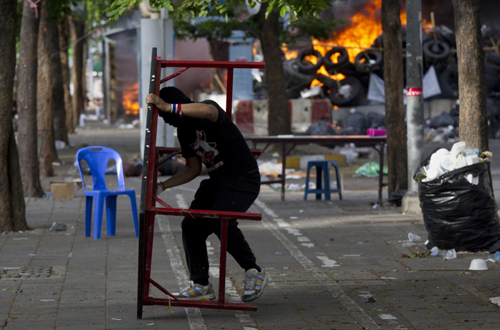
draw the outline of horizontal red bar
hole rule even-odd
[[[253,68],[264,69],[266,65],[262,62],[244,62],[222,61],[178,61],[174,60],[170,61],[165,60],[161,60],[161,68],[168,67],[187,67],[210,68],[234,68],[249,69]]]
[[[223,211],[202,210],[192,209],[165,208],[155,208],[150,209],[158,214],[180,216],[184,216],[196,218],[212,218],[240,220],[254,220],[259,221],[262,219],[262,215],[257,213],[235,212]]]
[[[253,304],[239,303],[225,303],[221,304],[215,301],[214,302],[210,301],[184,300],[167,299],[163,298],[156,298],[148,297],[143,299],[143,305],[162,305],[166,306],[189,307],[202,308],[217,309],[234,310],[257,311],[257,305]]]

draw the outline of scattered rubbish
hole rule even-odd
[[[366,303],[375,303],[376,301],[372,295],[370,294],[364,294],[366,295],[361,295],[363,299],[363,302]]]
[[[402,258],[404,258],[415,259],[428,257],[432,253],[429,251],[425,252],[416,253],[406,254],[402,254]]]
[[[493,298],[489,298],[489,301],[494,304],[500,307],[500,297],[491,297]]]
[[[115,318],[111,318],[111,320],[120,321],[121,321],[121,319]]]
[[[483,259],[473,259],[471,262],[469,269],[470,270],[488,270],[488,267],[485,260]]]
[[[349,148],[343,148],[339,150],[339,154],[344,155],[347,164],[350,164],[359,157],[359,153]]]
[[[267,162],[264,163],[260,165],[259,166],[259,170],[262,176],[263,175],[272,176],[276,176],[281,175],[282,171],[282,165],[277,163]]]
[[[375,177],[379,175],[380,167],[378,163],[374,162],[370,162],[366,163],[356,170],[354,176],[357,177],[361,176],[368,177]],[[384,168],[383,173],[387,175],[387,169]]]
[[[495,254],[495,259],[496,261],[500,261],[500,251],[496,251]]]
[[[456,259],[457,257],[457,255],[455,249],[450,249],[452,250],[445,250],[443,255],[444,259],[450,260],[452,259]]]
[[[395,320],[398,319],[390,314],[379,314],[379,317],[384,320]]]
[[[393,277],[379,277],[382,279],[394,280],[397,278]]]
[[[68,228],[67,227],[65,224],[61,223],[53,222],[52,227],[51,225],[50,231],[64,231]]]
[[[63,141],[57,140],[56,139],[55,144],[56,149],[60,150],[61,149],[65,149],[66,147],[66,143]]]
[[[409,233],[408,236],[409,241],[412,242],[417,241],[421,241],[421,237],[420,236],[415,234]]]
[[[156,324],[154,323],[149,323],[151,324],[147,324],[147,326],[152,326]]]

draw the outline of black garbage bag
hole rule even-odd
[[[427,159],[417,170],[413,178],[419,182],[419,194],[420,204],[430,245],[445,250],[454,249],[458,251],[476,251],[484,249],[489,249],[500,240],[500,220],[497,214],[497,206],[492,191],[489,175],[489,163],[478,163],[445,173],[436,179],[428,182],[422,182],[418,179],[423,173],[423,166],[427,164]],[[478,178],[478,184],[472,184],[466,179],[469,174]]]
[[[431,119],[429,126],[431,128],[437,129],[437,128],[441,127],[454,126],[455,122],[452,116],[446,112],[442,112],[440,115],[435,117]]]

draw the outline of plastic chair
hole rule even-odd
[[[308,193],[315,193],[317,200],[321,199],[321,194],[325,194],[325,200],[330,200],[331,193],[339,193],[339,200],[342,200],[341,184],[338,166],[338,162],[335,160],[319,160],[317,161],[309,161],[307,165],[307,174],[306,178],[304,199],[306,202]],[[337,189],[330,189],[330,181],[329,170],[330,166],[334,167],[336,171]],[[312,167],[316,167],[316,189],[310,189],[309,187],[310,171]],[[322,173],[324,173],[324,184],[324,188],[322,188]]]
[[[93,200],[95,200],[94,215],[94,222],[93,239],[99,239],[101,234],[103,207],[106,200],[107,231],[109,236],[114,236],[116,232],[116,203],[118,195],[128,195],[131,202],[132,212],[136,236],[138,237],[138,223],[136,199],[135,190],[126,190],[124,181],[122,159],[119,153],[110,148],[99,146],[91,146],[79,150],[76,155],[79,172],[81,177],[83,190],[86,198],[85,232],[87,237],[90,236]],[[108,163],[110,159],[115,159],[117,172],[118,186],[118,190],[108,190],[105,181],[105,174]],[[82,160],[86,161],[89,167],[92,177],[92,190],[86,190],[81,164]]]

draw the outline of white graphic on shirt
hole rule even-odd
[[[191,148],[196,152],[196,154],[202,158],[203,163],[208,164],[212,164],[214,160],[215,156],[219,155],[219,151],[215,148],[217,144],[214,142],[206,142],[206,135],[204,131],[196,131],[197,138],[193,144],[191,144]]]

